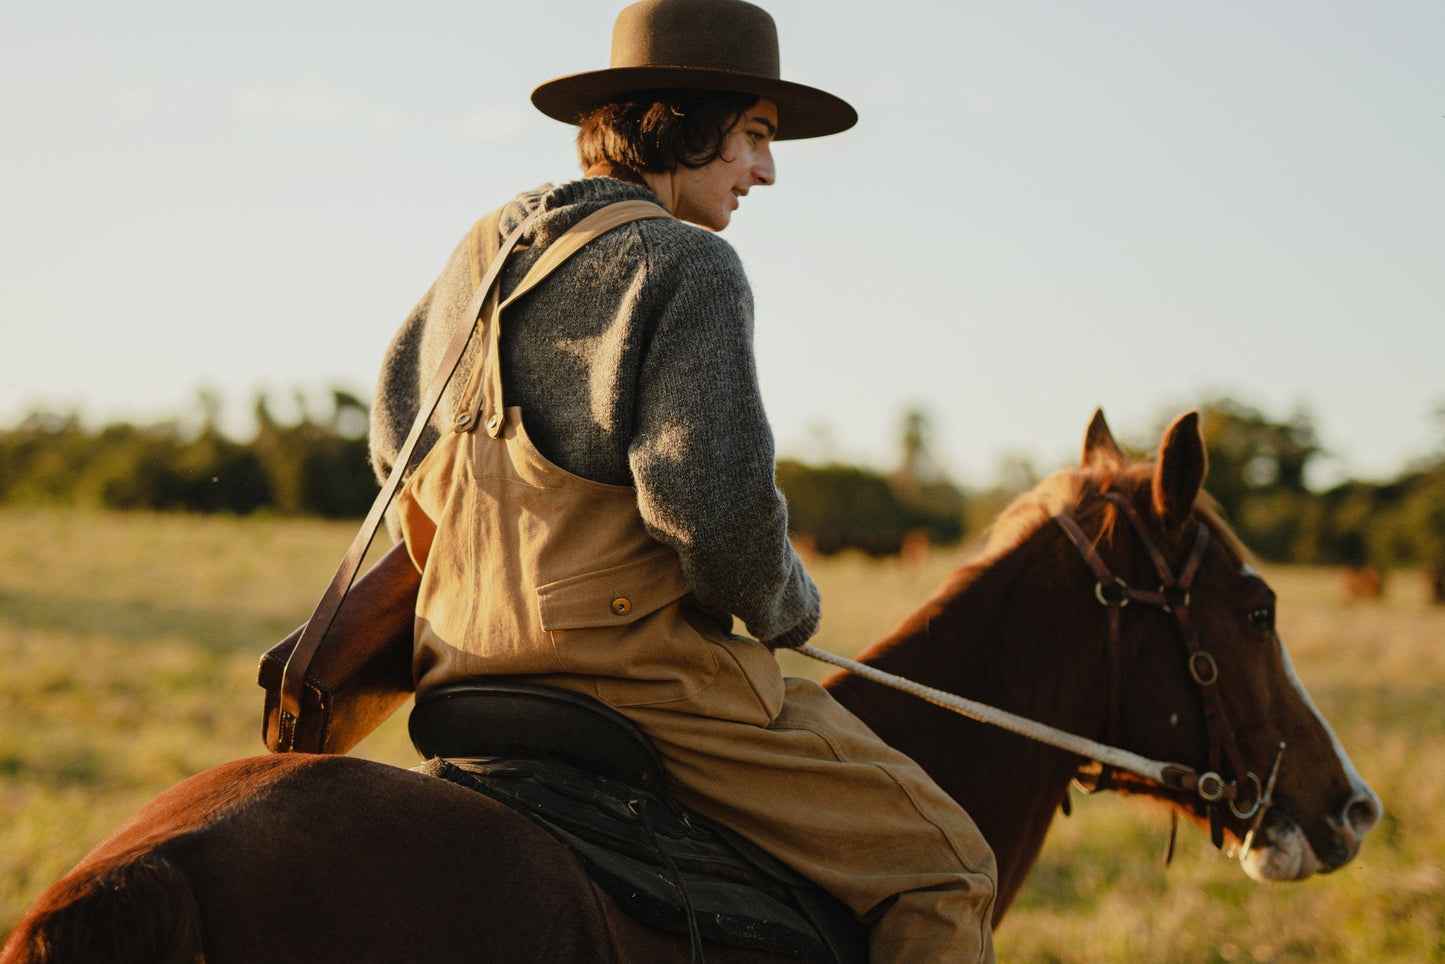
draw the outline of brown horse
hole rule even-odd
[[[1381,810],[1297,680],[1273,627],[1275,598],[1200,490],[1206,459],[1194,414],[1171,425],[1152,465],[1127,461],[1098,414],[1090,425],[1081,467],[1050,477],[999,517],[979,557],[956,572],[930,601],[861,659],[894,673],[1212,777],[1184,787],[1117,775],[1106,781],[1117,789],[1159,797],[1203,824],[1211,814],[1219,840],[1259,880],[1297,879],[1339,868],[1355,855]],[[38,961],[416,961],[482,959],[498,962],[688,960],[688,938],[650,930],[627,917],[589,881],[571,853],[527,820],[470,791],[414,772],[347,757],[281,756],[238,760],[177,784],[120,827],[38,900],[0,953],[4,964]],[[832,692],[885,738],[914,757],[973,815],[999,858],[1001,918],[1033,865],[1083,758],[962,717],[844,672],[828,681]],[[775,957],[709,945],[708,961],[766,961]]]

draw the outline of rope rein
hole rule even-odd
[[[939,690],[806,644],[793,650],[818,661],[851,671],[862,677],[909,694],[979,722],[1006,730],[1029,739],[1090,759],[1165,785],[1182,789],[1194,789],[1198,781],[1197,774],[1192,768],[1176,763],[1153,760],[1120,748],[1110,746],[992,706]]]

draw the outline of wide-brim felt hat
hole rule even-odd
[[[765,10],[743,0],[642,0],[623,9],[614,24],[610,68],[563,76],[538,86],[531,94],[532,103],[547,116],[572,124],[596,108],[634,95],[667,90],[710,90],[750,94],[775,102],[779,112],[778,140],[814,137],[845,131],[857,122],[856,110],[845,101],[823,90],[781,79],[777,33],[773,19]]]

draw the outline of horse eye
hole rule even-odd
[[[1249,612],[1248,618],[1252,627],[1261,632],[1267,632],[1274,629],[1274,611],[1272,607],[1264,606]]]

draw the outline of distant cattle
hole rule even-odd
[[[1341,593],[1344,600],[1348,601],[1377,599],[1382,597],[1384,592],[1384,579],[1379,570],[1373,566],[1367,564],[1345,566],[1342,574]]]
[[[927,530],[921,529],[913,529],[904,535],[899,551],[900,557],[904,564],[911,567],[919,567],[927,562],[932,550],[932,538]]]

